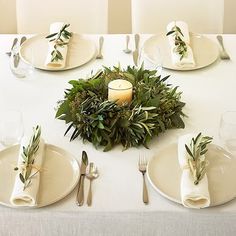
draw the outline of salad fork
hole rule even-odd
[[[147,161],[145,157],[144,156],[140,156],[139,158],[138,167],[139,165],[139,170],[142,174],[143,178],[143,202],[146,204],[148,204],[149,201],[148,196],[147,188],[145,180],[145,176],[147,164]]]
[[[92,161],[89,165],[89,171],[86,175],[86,176],[89,180],[90,182],[89,186],[89,190],[87,200],[87,205],[90,206],[91,206],[92,202],[92,181],[97,178],[98,178],[99,175],[97,167],[95,166],[93,162]]]

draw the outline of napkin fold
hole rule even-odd
[[[31,179],[31,183],[24,189],[24,185],[20,179],[19,174],[21,170],[20,166],[23,166],[23,160],[22,155],[23,151],[23,147],[25,147],[28,145],[30,138],[25,136],[22,140],[20,147],[18,159],[18,167],[19,169],[17,175],[16,173],[15,181],[12,193],[10,199],[11,204],[14,206],[37,206],[37,197],[39,188],[40,180],[40,171],[34,176]],[[43,139],[40,139],[39,149],[38,150],[35,155],[35,159],[34,166],[40,169],[42,165],[44,153],[45,143]],[[32,173],[33,173],[37,170],[33,169],[32,169]]]
[[[192,137],[195,137],[194,134],[186,134],[188,135],[181,136],[178,141],[178,158],[179,164],[182,170],[181,183],[181,197],[182,203],[185,207],[192,208],[196,208],[198,209],[208,207],[210,204],[210,197],[208,187],[208,179],[206,174],[196,186],[194,183],[194,181],[189,167],[188,166],[188,161],[189,155],[186,150],[185,148],[185,144],[189,145],[191,141]]]
[[[171,21],[167,26],[167,32],[171,31],[172,29],[175,25],[178,26],[183,34],[183,36],[180,36],[187,46],[187,53],[185,57],[183,57],[180,61],[181,56],[177,51],[176,53],[176,48],[174,36],[173,34],[167,35],[168,39],[171,50],[171,57],[173,65],[184,68],[191,68],[195,66],[195,62],[192,49],[191,50],[190,43],[190,39],[188,27],[187,23],[182,21]]]
[[[68,48],[67,44],[62,47],[57,47],[58,51],[62,54],[63,59],[61,60],[51,62],[52,56],[51,54],[54,49],[55,43],[53,40],[52,42],[48,42],[48,50],[45,64],[46,66],[47,67],[53,69],[61,69],[65,67],[66,63],[66,59]],[[64,25],[64,22],[55,22],[50,25],[50,34],[57,33],[59,32]],[[69,42],[69,39],[64,39],[64,42]]]

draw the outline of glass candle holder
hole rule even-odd
[[[127,104],[131,102],[132,100],[132,95],[133,87],[131,83],[129,81],[121,79],[117,79],[112,81],[108,84],[108,100],[110,101],[114,101],[119,105]]]

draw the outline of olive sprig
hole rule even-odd
[[[181,38],[184,37],[184,36],[180,28],[176,25],[165,35],[167,36],[173,34],[174,36],[175,43],[176,49],[175,47],[176,52],[180,55],[180,60],[182,60],[187,54],[187,46],[186,42]]]
[[[194,180],[194,184],[197,185],[204,176],[206,172],[206,167],[208,162],[206,161],[205,156],[204,154],[208,151],[207,146],[210,142],[211,143],[213,138],[208,136],[202,136],[202,134],[200,133],[194,138],[195,137],[192,138],[189,147],[186,143],[185,146],[186,150],[189,155],[188,164],[192,175]]]
[[[61,53],[58,49],[58,48],[63,47],[68,44],[68,40],[72,37],[72,32],[70,32],[66,29],[70,26],[70,24],[66,24],[62,26],[62,28],[58,31],[60,32],[50,34],[45,38],[50,39],[49,42],[54,42],[54,49],[51,53],[52,59],[51,57],[51,62],[62,60],[63,60],[63,57]]]

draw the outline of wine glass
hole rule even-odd
[[[143,69],[152,70],[156,70],[156,74],[159,75],[161,75],[162,71],[162,58],[160,50],[158,46],[157,46],[153,48],[151,52],[144,52],[146,51],[142,48],[140,53],[139,56],[138,62],[139,66],[143,66],[145,68]]]
[[[15,45],[12,50],[11,52],[10,63],[10,68],[13,74],[18,78],[23,78],[31,76],[34,70],[34,68],[32,64],[33,62],[33,54],[34,53],[30,52],[30,57],[31,63],[26,63],[20,56],[20,51],[19,53],[20,47],[21,46]]]
[[[23,136],[24,131],[23,120],[21,112],[17,110],[4,110],[6,111],[1,111],[0,128],[0,142],[4,147],[10,146],[15,144],[20,143],[21,140]]]
[[[228,151],[232,153],[234,155],[236,155],[236,111],[228,111],[224,113],[221,116],[219,131],[219,136],[224,145]]]

